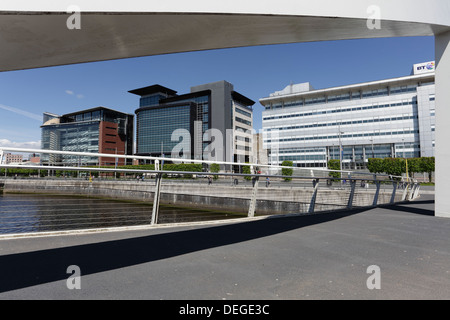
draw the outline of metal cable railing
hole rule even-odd
[[[295,168],[293,175],[282,175],[281,170],[288,167],[253,164],[238,164],[251,166],[252,174],[225,172],[203,172],[160,170],[160,161],[181,160],[165,158],[134,156],[117,156],[124,158],[137,158],[151,160],[155,163],[155,170],[148,170],[128,168],[111,168],[72,166],[33,166],[29,165],[15,166],[0,164],[0,168],[22,168],[40,170],[62,170],[66,171],[120,173],[130,176],[136,174],[147,177],[144,182],[133,179],[80,179],[68,178],[2,179],[6,191],[35,191],[47,193],[78,194],[90,197],[84,208],[75,207],[69,202],[60,201],[55,204],[54,200],[47,203],[44,196],[38,205],[31,200],[15,203],[13,199],[0,199],[0,233],[28,232],[96,228],[180,222],[212,220],[280,214],[312,214],[321,212],[374,206],[412,200],[418,196],[420,186],[417,182],[380,174],[375,175],[365,172],[339,171],[343,178],[329,177],[334,170]],[[105,205],[104,201],[95,201],[92,197],[100,197],[137,200],[148,204],[123,204]],[[22,149],[12,148],[7,151],[76,155],[85,157],[85,153]],[[211,164],[235,165],[238,163],[191,160],[184,161]],[[172,211],[165,209],[166,205],[182,207]],[[87,153],[88,155],[103,157],[112,155]],[[190,179],[177,179],[172,177],[190,176]],[[255,172],[257,168],[265,170],[265,173]],[[8,200],[15,205],[10,206]],[[55,213],[55,206],[59,209]]]

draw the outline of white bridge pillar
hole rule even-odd
[[[450,218],[450,124],[450,31],[435,36],[436,72],[435,84],[436,86],[436,120],[435,143],[436,169],[435,203],[435,216]]]

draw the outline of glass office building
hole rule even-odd
[[[209,156],[214,155],[214,150],[210,150],[212,137],[210,129],[216,129],[221,132],[225,143],[227,135],[230,131],[233,146],[230,152],[224,144],[222,161],[226,159],[232,161],[239,157],[243,157],[241,161],[249,160],[251,150],[252,110],[253,101],[233,90],[233,85],[225,81],[221,81],[192,87],[190,93],[179,95],[174,90],[158,85],[154,85],[129,91],[131,93],[140,96],[139,108],[135,111],[137,120],[137,155],[144,155],[172,157],[174,148],[183,149],[177,157],[208,160]],[[181,130],[189,133],[189,140],[179,140],[177,133]],[[239,128],[246,131],[238,134]]]
[[[129,155],[133,154],[133,127],[134,116],[103,107],[99,107],[60,116],[49,113],[45,113],[43,118],[44,122],[41,128],[41,148],[50,150],[114,154]],[[71,166],[100,165],[104,166],[123,165],[127,163],[124,159],[118,159],[106,157],[96,157],[65,155],[53,155],[43,154],[40,161],[44,164]]]
[[[269,150],[269,161],[273,164],[279,164],[285,160],[293,161],[297,167],[326,167],[329,159],[343,159],[343,168],[354,169],[362,169],[366,166],[368,158],[407,157],[434,156],[435,105],[434,100],[434,61],[421,64],[414,65],[412,74],[404,77],[318,90],[314,90],[309,83],[291,85],[260,100],[265,109],[263,113],[263,125],[264,147]]]

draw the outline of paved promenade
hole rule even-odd
[[[0,299],[192,299],[196,300],[271,299],[450,299],[450,219],[433,217],[434,204],[433,195],[424,195],[414,202],[397,206],[356,211],[270,219],[230,224],[157,228],[135,231],[8,240],[0,240]],[[77,265],[81,270],[80,289],[69,290],[67,286],[67,267]],[[379,266],[380,289],[367,289],[367,279],[372,276],[366,270],[373,265]]]

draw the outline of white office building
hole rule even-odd
[[[339,152],[341,145],[343,168],[351,169],[361,169],[365,167],[368,158],[405,157],[425,157],[434,156],[435,131],[435,62],[415,64],[411,75],[397,78],[324,89],[314,90],[309,83],[291,84],[283,90],[272,93],[269,97],[260,99],[260,103],[264,106],[262,126],[263,126],[264,148],[268,148],[270,164],[279,164],[285,160],[293,161],[294,165],[300,167],[326,167],[329,159],[341,159]]]

